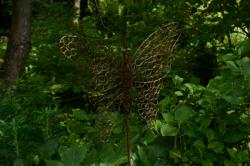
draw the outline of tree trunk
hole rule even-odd
[[[74,0],[74,3],[75,15],[73,19],[73,23],[78,26],[79,25],[80,13],[80,8],[81,0]]]
[[[11,86],[18,77],[23,73],[25,65],[25,63],[31,48],[31,24],[32,4],[32,0],[12,0],[13,6],[13,11],[11,27],[11,32],[5,56],[3,67],[3,74],[1,77],[1,81],[7,86]]]

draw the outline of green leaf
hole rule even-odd
[[[169,152],[169,156],[174,159],[179,158],[181,158],[181,156],[182,158],[181,153],[179,149],[171,149]]]
[[[165,98],[160,101],[159,106],[161,111],[165,111],[169,104],[171,104],[171,100],[170,97],[166,96]]]
[[[215,134],[216,133],[212,130],[213,129],[207,128],[204,130],[203,131],[205,134],[209,142],[210,141],[215,140],[216,139]]]
[[[24,160],[22,159],[16,159],[13,164],[13,166],[24,166]]]
[[[239,74],[240,72],[240,70],[238,66],[236,66],[235,62],[231,61],[227,61],[225,62],[227,67],[235,74]]]
[[[225,144],[221,144],[223,143],[216,141],[211,142],[209,143],[207,148],[214,151],[216,153],[223,153],[224,145]]]
[[[208,160],[203,160],[202,162],[202,166],[213,166],[213,165],[212,161]]]
[[[123,156],[121,157],[117,160],[115,162],[113,165],[114,166],[120,166],[127,163],[127,156]]]
[[[88,144],[84,145],[81,145],[73,144],[68,148],[63,146],[59,148],[59,153],[62,160],[65,166],[80,166],[80,164],[84,159],[86,155],[88,148]]]
[[[177,96],[183,96],[183,92],[181,91],[176,91],[173,93]]]
[[[183,134],[189,137],[193,137],[197,138],[199,134],[198,135],[199,132],[198,127],[196,125],[192,124],[190,125],[183,125],[182,128]]]
[[[107,161],[108,158],[111,162],[111,158],[114,159],[114,157],[116,154],[114,147],[115,149],[115,147],[110,144],[103,144],[103,145],[98,148],[100,149],[97,149],[99,154],[99,156],[98,156],[101,160],[102,161]]]
[[[194,85],[190,83],[185,83],[184,86],[188,89],[190,94],[193,94],[194,92]]]
[[[244,41],[238,45],[237,50],[238,50],[238,54],[241,56],[246,56],[250,54],[250,41],[246,40],[248,41]]]
[[[232,130],[226,133],[224,137],[224,141],[228,143],[235,143],[240,141],[245,138],[247,134],[241,132],[235,129]]]
[[[56,151],[58,147],[58,142],[55,140],[48,140],[45,145],[44,147],[46,151],[46,153],[50,156],[52,156]]]
[[[141,162],[143,166],[151,166],[152,165],[145,152],[144,149],[139,146],[137,146],[138,152],[139,157]]]
[[[54,160],[45,160],[46,164],[46,166],[67,166],[62,163],[62,162]]]
[[[99,158],[99,150],[98,152],[95,148],[91,148],[91,151],[88,151],[87,155],[86,153],[86,159],[84,160],[84,164],[89,165],[96,163]]]
[[[188,120],[193,116],[193,109],[190,107],[183,105],[179,107],[178,107],[175,112],[175,120],[176,120],[180,123],[186,122]]]
[[[173,83],[176,85],[180,85],[184,80],[184,79],[177,75],[175,75],[173,79]]]
[[[162,125],[163,125],[162,121],[158,120],[155,120],[153,123],[153,125],[156,131],[159,131],[160,130]]]
[[[120,114],[117,112],[108,112],[108,116],[113,123],[117,124],[121,124],[124,122],[120,119],[123,119],[122,114]]]
[[[143,142],[145,142],[147,144],[152,142],[159,136],[157,135],[151,130],[147,130],[144,135],[143,138]]]
[[[172,113],[168,112],[169,113],[164,113],[162,114],[163,118],[166,123],[171,123],[175,122],[175,121],[174,117]]]
[[[240,150],[237,155],[237,157],[241,163],[242,162],[249,161],[250,160],[249,157],[249,152],[246,150]]]
[[[227,131],[228,133],[227,129],[227,125],[226,127],[227,124],[226,121],[223,121],[219,123],[218,126],[218,132],[219,130],[220,134],[224,135]]]
[[[211,117],[205,116],[207,117],[203,117],[201,122],[200,129],[200,130],[204,130],[206,128],[210,125],[212,120]]]
[[[96,131],[97,130],[93,127],[86,124],[83,124],[78,121],[79,122],[74,122],[69,125],[69,128],[71,132],[79,134],[88,133],[92,133]]]
[[[179,130],[178,129],[178,128],[173,126],[169,124],[163,124],[161,127],[161,135],[164,136],[176,136],[177,135]]]
[[[237,63],[241,68],[242,73],[245,75],[250,75],[250,58],[246,57],[243,58],[239,60],[235,62],[237,62]]]
[[[229,154],[232,159],[236,159],[237,157],[237,149],[235,148],[230,149],[228,148],[227,150]]]
[[[112,133],[117,134],[117,135],[122,133],[123,131],[121,126],[119,126],[115,127],[112,131]]]
[[[196,140],[193,144],[194,147],[199,150],[202,151],[205,149],[205,145],[202,140]]]
[[[231,89],[233,90],[229,90],[225,95],[224,93],[223,97],[228,103],[238,105],[242,104],[244,102],[243,93],[238,89]]]
[[[221,62],[228,61],[232,61],[236,59],[237,57],[237,56],[231,53],[226,54],[224,56],[224,54],[220,56],[218,56],[218,61]]]
[[[90,120],[90,116],[85,112],[81,110],[77,109],[75,110],[73,110],[73,115],[76,119],[81,120]]]
[[[233,166],[237,165],[237,164],[230,160],[224,160],[224,166]]]

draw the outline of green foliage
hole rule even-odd
[[[175,88],[170,90],[168,89],[163,90],[163,94],[168,94],[160,101],[162,118],[155,121],[155,129],[159,138],[145,146],[144,155],[148,158],[150,154],[150,146],[162,145],[162,141],[168,150],[168,157],[161,158],[164,162],[170,165],[176,164],[181,165],[232,165],[238,164],[247,165],[250,163],[249,152],[249,139],[250,127],[249,120],[250,116],[249,111],[249,83],[250,79],[249,74],[250,68],[248,68],[250,61],[248,57],[237,58],[227,60],[225,54],[221,74],[210,81],[207,87],[188,83],[183,83],[183,79],[178,76],[173,76],[173,84]],[[150,155],[150,161],[152,166],[157,163],[156,158]]]
[[[129,47],[133,50],[138,47],[147,35],[163,23],[175,21],[183,29],[178,48],[173,59],[172,70],[161,92],[158,117],[151,125],[147,125],[140,121],[137,114],[130,112],[129,119],[132,164],[140,166],[185,165],[219,166],[250,165],[250,105],[250,73],[249,14],[248,10],[250,4],[248,0],[230,1],[207,0],[203,1],[189,1],[181,0],[175,1],[127,0],[117,1],[105,0],[99,1],[97,14],[94,4],[89,4],[90,15],[83,18],[78,28],[72,25],[73,9],[67,1],[43,1],[33,0],[33,23],[32,50],[26,66],[24,75],[16,83],[12,89],[7,90],[1,87],[0,91],[0,165],[30,166],[35,165],[76,166],[80,165],[89,166],[97,165],[118,166],[127,165],[126,140],[124,134],[124,116],[122,112],[108,112],[105,107],[93,108],[84,93],[84,84],[89,81],[89,76],[84,63],[78,65],[72,61],[65,60],[60,53],[58,43],[59,39],[66,34],[77,34],[109,41],[116,53],[120,51],[119,34],[126,29],[126,39]],[[7,42],[0,42],[0,67],[3,60]],[[97,47],[93,44],[90,51],[97,51]],[[10,14],[10,5],[5,11]]]
[[[84,159],[86,157],[87,149],[88,145],[78,145],[72,144],[69,148],[67,147],[63,147],[63,146],[59,148],[59,154],[62,160],[62,162],[58,161],[48,160],[46,160],[46,165],[51,166],[57,165],[60,166],[80,166],[80,164]]]

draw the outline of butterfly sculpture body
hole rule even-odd
[[[61,51],[66,58],[80,60],[76,57],[82,57],[87,63],[88,72],[92,72],[91,83],[84,88],[89,96],[90,100],[96,107],[103,106],[112,110],[120,109],[124,99],[123,95],[124,91],[128,91],[130,105],[138,112],[141,117],[147,121],[150,121],[156,117],[158,98],[163,78],[165,77],[164,71],[167,71],[170,66],[172,51],[179,37],[180,34],[177,23],[170,23],[159,28],[145,39],[133,54],[126,48],[121,52],[114,52],[112,47],[103,41],[96,39],[82,37],[70,35],[65,36],[60,39]],[[126,54],[127,58],[121,55],[123,51]],[[128,84],[130,87],[123,86]]]

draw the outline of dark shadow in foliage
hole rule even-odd
[[[10,2],[2,1],[0,1],[0,36],[9,36],[9,32],[11,24],[11,9],[10,11],[11,6]]]
[[[59,98],[60,104],[62,107],[67,108],[84,108],[88,105],[87,98],[87,94],[86,94],[83,92],[76,92],[72,89],[71,88],[64,91],[55,93],[54,96],[54,97]]]
[[[215,47],[210,48],[206,48],[205,44],[203,43],[202,42],[196,51],[197,52],[194,65],[193,70],[194,75],[200,79],[201,86],[202,85],[207,85],[210,79],[213,78],[215,69],[217,68],[217,62],[216,57],[213,53],[217,50],[216,49]]]

